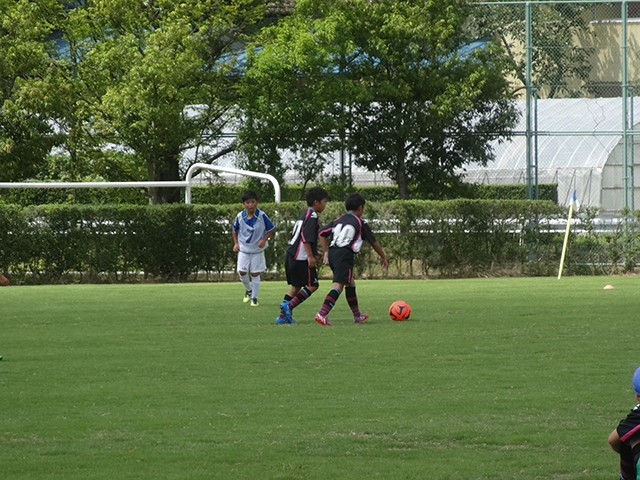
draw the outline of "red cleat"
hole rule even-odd
[[[327,326],[331,326],[332,324],[327,317],[324,316],[319,313],[317,313],[315,317],[315,321],[323,325]]]

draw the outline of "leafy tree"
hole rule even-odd
[[[60,27],[69,45],[68,55],[57,62],[58,70],[71,88],[63,121],[71,140],[77,139],[72,151],[95,135],[98,144],[110,143],[125,147],[145,164],[148,180],[179,180],[188,166],[181,164],[181,153],[220,137],[232,113],[235,95],[229,74],[236,58],[230,53],[247,28],[263,17],[265,2],[256,0],[231,0],[223,3],[213,0],[164,0],[109,2],[86,0],[69,11]],[[155,203],[173,202],[179,199],[178,189],[156,188],[150,190],[150,202]]]
[[[468,6],[454,0],[434,1],[300,0],[292,16],[264,32],[261,38],[263,45],[251,57],[243,89],[247,122],[244,129],[247,145],[267,145],[323,153],[337,150],[343,145],[352,153],[355,163],[373,171],[384,171],[397,182],[400,198],[409,198],[411,185],[434,198],[444,198],[457,178],[457,170],[468,162],[484,163],[492,157],[487,142],[506,134],[516,121],[516,113],[508,101],[508,85],[505,79],[506,64],[498,45],[489,42],[474,50],[466,47],[470,40],[464,33],[469,14]]]
[[[591,71],[591,58],[594,48],[581,46],[579,40],[589,33],[589,24],[591,5],[579,2],[571,3],[537,2],[531,6],[531,38],[533,50],[531,70],[532,82],[537,88],[536,95],[547,98],[583,96]],[[526,87],[526,31],[525,2],[520,3],[475,6],[472,18],[472,26],[479,36],[496,36],[510,59],[512,74],[517,81],[514,87],[514,93],[521,93]]]
[[[331,104],[332,100],[339,97],[339,92],[331,90],[338,87],[331,77],[326,75],[326,67],[329,61],[326,52],[317,44],[308,17],[295,13],[274,26],[261,32],[258,41],[247,48],[247,69],[244,76],[239,79],[239,103],[243,112],[242,120],[238,128],[238,137],[243,151],[247,159],[246,167],[262,169],[281,180],[287,166],[292,167],[300,172],[299,165],[283,165],[279,151],[286,149],[305,157],[321,157],[335,149],[333,138],[336,127],[336,116],[344,109],[338,104]]]
[[[44,165],[46,155],[60,140],[49,121],[51,110],[38,87],[38,81],[45,73],[52,44],[46,41],[52,26],[45,20],[49,11],[55,11],[57,7],[56,0],[0,0],[0,181],[18,181],[35,176]]]

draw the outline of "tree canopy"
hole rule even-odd
[[[250,26],[263,17],[265,3],[257,0],[233,0],[226,2],[211,0],[184,0],[180,2],[156,0],[147,2],[109,2],[87,1],[70,11],[62,27],[70,48],[68,57],[60,59],[60,66],[68,82],[75,86],[71,111],[85,110],[81,117],[85,127],[99,135],[101,141],[126,147],[145,163],[148,180],[177,180],[181,177],[180,164],[181,152],[220,136],[234,104],[233,86],[227,74],[231,67],[233,46]],[[152,203],[172,202],[179,198],[177,189],[151,189]]]
[[[51,114],[51,106],[43,99],[37,80],[45,76],[52,46],[42,40],[51,32],[52,26],[45,20],[51,11],[55,11],[57,4],[56,0],[36,2],[25,0],[0,0],[0,181],[18,181],[35,176],[43,167],[45,156],[61,139],[54,131],[48,120]]]
[[[283,149],[295,152],[307,181],[322,170],[326,157],[336,151],[349,152],[357,165],[389,175],[398,185],[401,198],[408,198],[413,189],[428,198],[446,198],[457,180],[457,173],[467,162],[485,162],[492,157],[488,141],[507,135],[517,116],[509,101],[506,56],[499,43],[488,40],[473,44],[469,32],[470,5],[456,0],[298,0],[290,13],[270,26],[266,16],[272,2],[261,0],[170,0],[124,1],[0,0],[2,19],[0,41],[0,124],[0,176],[9,181],[43,174],[43,160],[56,144],[68,154],[68,161],[57,155],[49,171],[72,180],[93,177],[118,180],[179,180],[188,166],[183,154],[189,149],[210,145],[223,136],[223,130],[238,127],[238,142],[214,152],[205,162],[241,146],[249,166],[282,177],[287,167],[280,156]],[[151,189],[151,203],[173,202],[179,198],[176,189]],[[236,59],[247,52],[243,71]]]
[[[372,171],[386,172],[398,185],[400,198],[409,198],[411,187],[422,191],[426,197],[443,198],[457,178],[456,170],[470,162],[486,163],[491,157],[488,141],[507,135],[517,115],[509,102],[509,87],[505,78],[508,65],[499,45],[487,40],[475,49],[467,48],[472,39],[464,33],[469,14],[468,5],[454,0],[434,1],[301,0],[292,16],[263,32],[260,47],[251,56],[242,95],[247,120],[242,130],[246,145],[255,150],[281,148],[322,153],[342,148],[352,153],[356,163]]]
[[[593,6],[584,2],[568,3],[537,2],[531,5],[531,42],[534,49],[532,54],[531,77],[536,95],[542,98],[575,97],[584,95],[593,85],[588,84],[591,70],[590,58],[594,51],[593,47],[581,45],[580,39],[584,39],[589,29],[590,12]],[[510,61],[510,70],[516,82],[514,86],[514,93],[526,89],[526,28],[525,1],[508,4],[483,5],[476,7],[469,26],[480,36],[495,36],[503,47]]]

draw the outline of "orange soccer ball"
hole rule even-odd
[[[405,301],[399,300],[392,303],[389,309],[389,313],[390,317],[393,321],[405,321],[409,319],[411,312],[411,308]]]

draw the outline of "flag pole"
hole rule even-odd
[[[570,205],[568,218],[566,228],[563,245],[560,263],[558,276],[558,280],[560,280],[562,275],[565,258],[566,253],[567,249],[570,230],[571,221],[573,213],[574,199],[573,201],[573,197]]]

